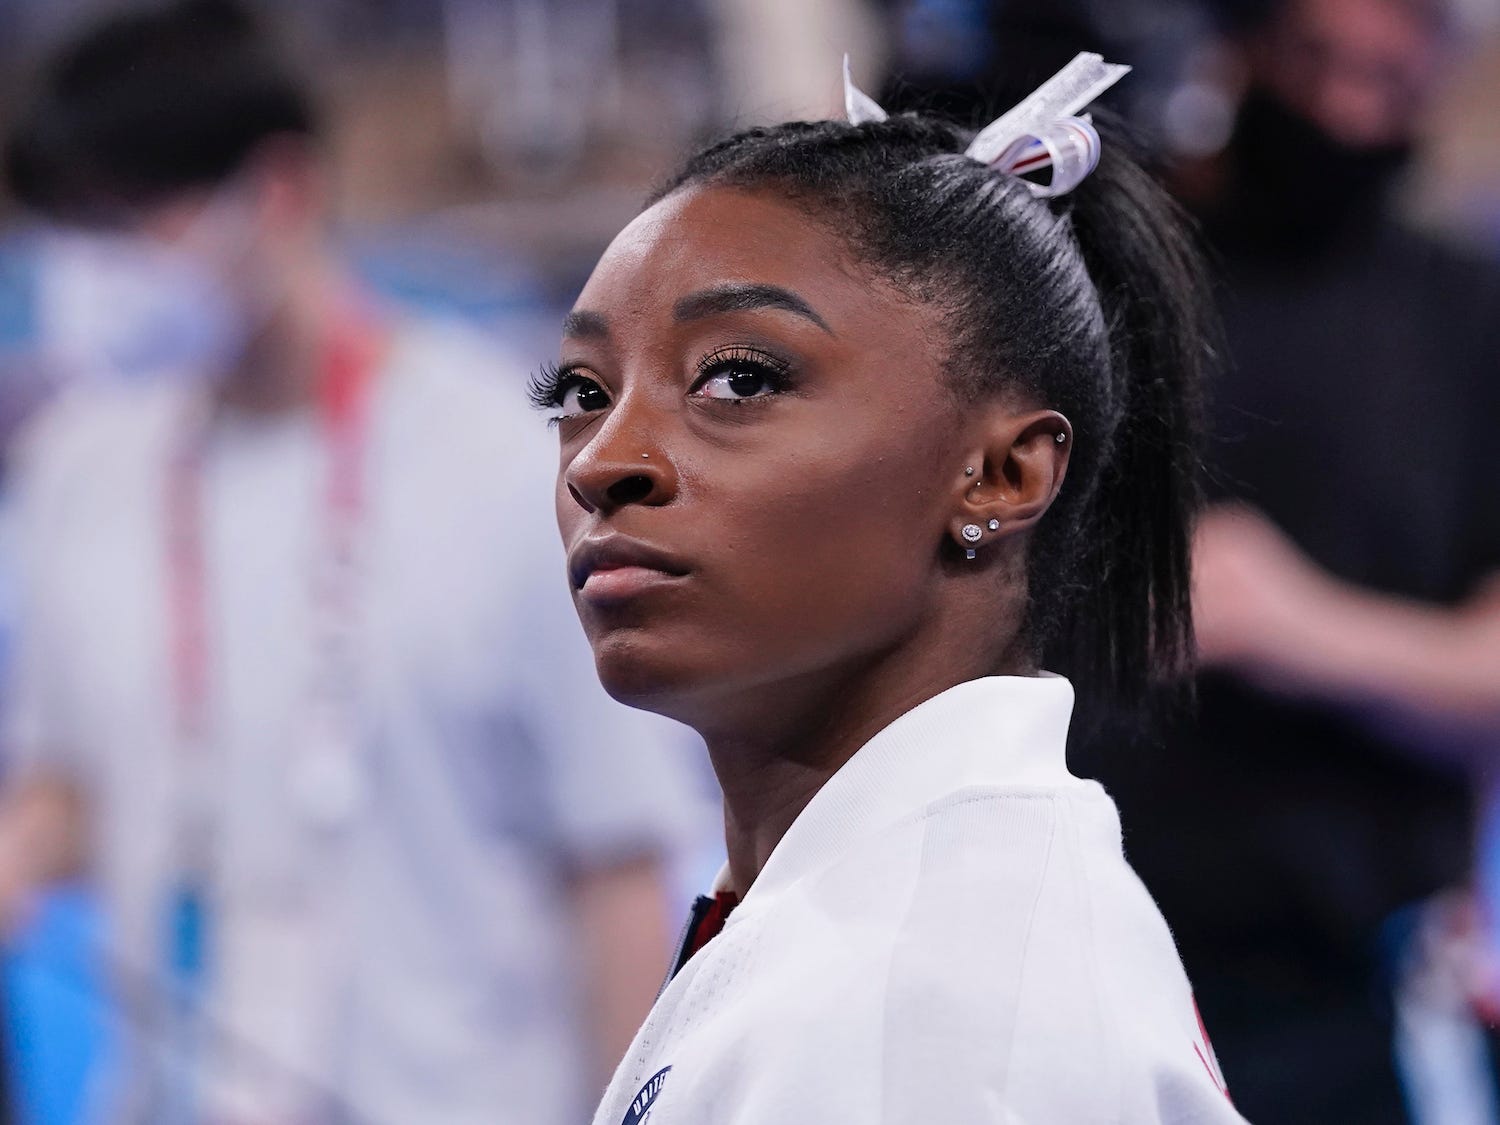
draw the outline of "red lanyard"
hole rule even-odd
[[[322,358],[318,390],[319,425],[328,451],[323,511],[323,556],[315,567],[311,586],[319,649],[316,691],[349,691],[349,668],[334,666],[348,661],[355,604],[356,552],[366,506],[365,461],[372,387],[385,342],[384,334],[364,319],[350,317],[332,333]],[[211,659],[207,606],[209,589],[204,539],[203,466],[209,426],[205,412],[196,412],[187,419],[185,439],[179,442],[168,468],[165,500],[169,614],[176,729],[180,746],[187,751],[200,751],[207,737]]]
[[[166,1015],[186,1058],[196,1058],[199,1029],[195,1012],[211,965],[213,889],[218,867],[218,822],[214,807],[222,793],[222,762],[209,763],[209,702],[212,668],[208,607],[210,584],[205,548],[203,479],[210,420],[206,402],[198,402],[184,416],[181,440],[172,452],[165,483],[169,630],[179,754],[174,849],[177,867],[164,933],[171,979],[183,988],[176,1007]],[[310,586],[316,638],[315,671],[305,702],[309,712],[353,712],[356,703],[354,632],[358,597],[360,533],[367,506],[367,450],[374,382],[386,342],[385,334],[368,320],[350,317],[331,334],[321,360],[317,393],[319,431],[327,451],[320,553],[313,562]],[[336,749],[337,765],[357,777],[357,746],[346,737]],[[297,764],[311,765],[320,757],[305,746]],[[327,974],[327,987],[337,988],[336,974]]]

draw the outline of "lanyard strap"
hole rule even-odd
[[[365,464],[372,388],[386,336],[367,319],[349,317],[331,335],[320,362],[317,398],[320,429],[327,452],[327,473],[323,491],[322,552],[313,567],[311,590],[317,649],[313,693],[320,698],[352,694],[352,632],[356,607],[357,552],[367,504]],[[186,415],[183,435],[169,461],[165,493],[168,600],[175,727],[180,752],[202,758],[207,738],[212,655],[208,624],[209,577],[205,551],[203,473],[209,426],[207,405],[196,401]]]
[[[164,1089],[167,1104],[180,1107],[183,1121],[195,1120],[204,1015],[199,1009],[210,968],[211,921],[210,892],[216,866],[209,745],[212,644],[208,622],[209,570],[206,554],[204,470],[211,418],[206,396],[198,396],[185,412],[180,439],[169,458],[165,487],[166,552],[169,624],[180,795],[176,810],[175,873],[165,919],[166,970],[173,986],[165,993],[164,1027],[182,1066]],[[369,318],[348,316],[331,333],[320,358],[316,396],[320,436],[327,453],[321,505],[321,532],[312,562],[309,587],[314,625],[314,670],[304,702],[310,720],[322,718],[347,737],[317,739],[318,747],[302,746],[298,765],[321,767],[324,786],[339,790],[338,778],[358,775],[352,716],[357,704],[355,629],[357,624],[360,538],[367,510],[367,452],[373,387],[388,335]]]

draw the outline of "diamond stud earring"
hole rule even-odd
[[[988,522],[988,529],[992,532],[998,531],[1000,528],[1000,521],[996,518],[991,518]]]
[[[963,526],[960,533],[964,541],[968,544],[975,544],[982,538],[983,530],[978,524],[970,523]],[[976,557],[976,551],[970,545],[965,552],[966,559],[973,561]]]

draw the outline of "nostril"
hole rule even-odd
[[[650,478],[643,475],[633,475],[622,479],[609,486],[607,494],[611,504],[624,505],[641,502],[649,496],[654,486]]]
[[[594,507],[579,491],[573,484],[569,483],[565,486],[569,494],[574,501],[587,512],[594,512]]]

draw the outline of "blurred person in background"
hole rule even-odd
[[[551,534],[549,441],[536,430],[511,363],[456,328],[394,315],[362,294],[331,247],[322,141],[308,89],[251,16],[234,4],[194,0],[117,15],[65,45],[48,63],[7,144],[6,171],[16,197],[51,221],[41,312],[53,352],[93,378],[50,410],[28,437],[17,484],[23,581],[4,818],[0,818],[0,906],[14,919],[30,889],[75,869],[90,869],[109,906],[108,958],[131,1026],[117,1084],[101,1093],[102,1119],[154,1123],[574,1123],[648,1006],[667,953],[662,861],[685,803],[672,739],[603,696],[567,596]]]
[[[1282,0],[1255,17],[1239,41],[1248,81],[1228,148],[1182,179],[1222,265],[1229,371],[1214,397],[1210,465],[1216,501],[1196,535],[1195,601],[1203,666],[1196,720],[1182,723],[1142,762],[1102,734],[1075,748],[1084,770],[1101,777],[1122,805],[1127,851],[1172,925],[1238,1104],[1248,1119],[1268,1125],[1434,1121],[1418,1081],[1398,1081],[1393,974],[1399,970],[1413,906],[1465,880],[1471,867],[1474,789],[1469,770],[1500,745],[1500,329],[1500,279],[1493,264],[1408,229],[1395,217],[1390,192],[1410,160],[1449,53],[1446,6],[1438,0]],[[1483,1113],[1490,1065],[1482,1056],[1471,1110]]]

